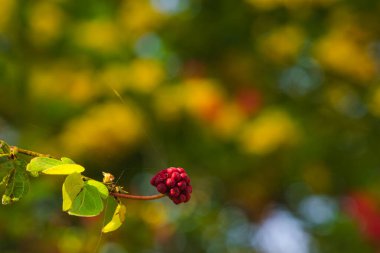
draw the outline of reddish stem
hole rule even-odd
[[[129,199],[144,200],[152,200],[161,198],[167,196],[164,194],[160,194],[148,196],[130,195],[129,194],[115,193],[111,192],[110,195],[117,197]]]

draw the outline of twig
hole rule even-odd
[[[110,192],[110,195],[121,198],[131,199],[140,200],[152,200],[161,198],[166,196],[165,194],[161,194],[146,196],[132,195],[120,193],[112,192]]]

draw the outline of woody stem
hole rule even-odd
[[[110,195],[121,198],[131,199],[140,200],[152,200],[161,198],[167,196],[164,194],[160,194],[147,196],[131,195],[127,194],[119,193],[110,192]]]
[[[29,156],[36,157],[51,157],[51,156],[46,154],[42,154],[37,152],[25,149],[20,148],[13,146],[10,148],[16,149],[18,153],[21,153]]]

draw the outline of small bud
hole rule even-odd
[[[102,171],[103,177],[103,183],[108,184],[112,183],[114,181],[114,177],[111,173],[103,172]]]

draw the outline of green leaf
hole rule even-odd
[[[89,217],[99,215],[100,213],[103,209],[103,202],[99,192],[97,188],[85,182],[85,183],[82,189],[73,202],[72,206],[68,213],[71,215],[86,217]]]
[[[7,175],[3,177],[2,182],[1,180],[0,185],[6,185],[9,180],[10,174],[12,173],[8,173]]]
[[[86,182],[87,184],[95,187],[98,191],[100,195],[103,199],[105,199],[109,196],[109,192],[106,186],[102,183],[98,181],[90,179]]]
[[[62,187],[62,194],[63,200],[62,207],[63,211],[68,211],[72,206],[73,202],[84,186],[84,182],[83,182],[81,174],[77,173],[74,173],[67,176],[64,183]]]
[[[106,225],[103,227],[102,232],[105,233],[111,232],[114,231],[120,227],[123,223],[125,219],[126,211],[126,206],[120,203],[118,206],[117,206],[111,221]]]
[[[75,164],[75,162],[71,159],[66,157],[62,157],[61,160],[63,163],[68,164]]]
[[[43,170],[42,173],[52,175],[68,175],[74,173],[80,173],[84,171],[85,169],[81,165],[75,164],[64,164],[56,166]]]
[[[13,166],[13,170],[12,168],[9,173],[3,180],[5,184],[5,191],[2,197],[2,205],[6,205],[19,200],[28,192],[29,188],[29,179],[28,175],[25,170],[26,162],[19,160],[14,160],[10,162]]]
[[[45,174],[56,175],[68,175],[74,173],[80,173],[84,171],[85,169],[81,166],[77,164],[74,163],[71,159],[67,158],[63,158],[60,160],[55,159],[46,157],[35,157],[37,158],[33,158],[27,166],[27,171],[33,173],[37,172],[41,172]]]
[[[0,153],[5,154],[10,154],[10,149],[9,145],[5,142],[1,140],[0,141]]]
[[[52,167],[64,164],[62,161],[56,159],[45,157],[36,157],[32,159],[27,166],[27,171],[33,172],[34,171],[39,172],[47,169]]]
[[[8,144],[1,140],[0,143],[0,164],[5,163],[9,161],[10,151],[11,153],[10,148]]]
[[[14,168],[13,162],[14,161],[7,158],[5,159],[7,160],[4,160],[0,159],[0,170],[3,171],[8,171]]]

